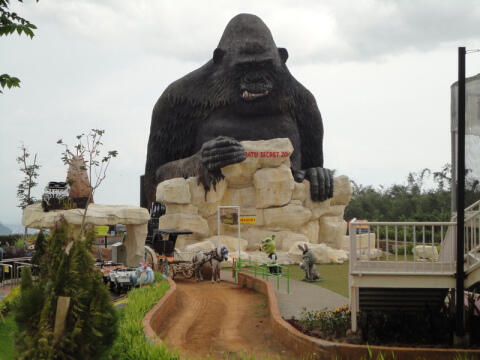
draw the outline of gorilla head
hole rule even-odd
[[[284,110],[280,105],[285,103],[280,99],[286,97],[283,93],[284,87],[280,82],[286,77],[281,75],[288,72],[285,63],[288,57],[287,49],[276,47],[270,31],[263,21],[255,15],[241,14],[233,18],[228,24],[218,45],[213,54],[214,72],[217,77],[231,79],[227,90],[230,94],[230,100],[233,101],[234,110],[242,114],[254,114],[258,115],[275,113]]]

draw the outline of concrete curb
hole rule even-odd
[[[282,318],[279,311],[277,301],[273,287],[270,283],[247,274],[239,273],[238,277],[240,286],[245,286],[263,294],[268,297],[269,309],[273,334],[284,343],[306,358],[325,359],[358,359],[362,357],[369,358],[369,348],[372,353],[372,358],[377,358],[377,354],[383,353],[383,355],[389,357],[394,353],[395,359],[407,359],[411,360],[424,359],[442,359],[449,360],[453,359],[455,355],[459,355],[463,358],[468,355],[474,358],[480,358],[480,350],[456,349],[418,348],[391,347],[385,346],[375,346],[357,345],[345,343],[339,343],[323,340],[308,336],[297,330]]]
[[[145,336],[149,342],[155,344],[161,342],[161,340],[157,334],[160,330],[161,325],[163,324],[166,318],[176,305],[176,297],[177,295],[176,290],[177,290],[175,282],[171,279],[167,278],[170,286],[169,290],[165,294],[159,301],[145,316],[142,322],[143,327]]]

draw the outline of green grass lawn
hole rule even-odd
[[[4,317],[4,323],[2,320],[0,317],[0,360],[7,360],[14,359],[14,340],[13,336],[16,329],[16,324],[12,313]]]
[[[344,296],[348,298],[348,281],[349,265],[347,261],[343,264],[317,264],[316,266],[318,270],[320,275],[324,280],[320,282],[311,282],[312,285],[320,286]],[[289,265],[291,279],[296,280],[303,280],[305,276],[305,272],[297,265]]]

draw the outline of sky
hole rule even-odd
[[[326,167],[348,176],[357,183],[374,186],[405,182],[409,172],[427,168],[438,170],[450,160],[450,85],[457,80],[457,47],[462,46],[472,49],[480,49],[480,2],[473,0],[402,0],[251,1],[121,0],[25,0],[23,4],[12,0],[11,9],[38,26],[33,39],[16,35],[0,38],[0,72],[21,78],[21,88],[6,90],[0,96],[0,195],[0,223],[20,224],[22,211],[17,207],[16,187],[22,178],[16,159],[22,142],[38,159],[41,169],[34,195],[39,198],[47,181],[64,181],[67,170],[60,159],[62,147],[55,142],[61,138],[67,144],[75,144],[75,136],[92,128],[105,129],[104,150],[117,150],[119,155],[111,164],[106,178],[95,195],[96,203],[139,205],[139,177],[144,171],[151,114],[155,102],[170,83],[207,62],[211,57],[229,20],[239,13],[250,13],[260,16],[271,30],[277,46],[287,48],[289,53],[287,64],[292,75],[314,94],[322,116],[325,130],[323,147]],[[467,77],[480,73],[480,53],[467,54]]]

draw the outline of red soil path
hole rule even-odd
[[[177,281],[177,305],[167,319],[159,335],[169,346],[180,350],[181,354],[193,359],[197,358],[230,359],[243,356],[254,355],[256,359],[270,358],[291,359],[298,358],[295,354],[273,338],[270,323],[266,298],[260,294],[245,288],[240,288],[234,284],[222,282],[213,284],[209,281],[199,282]]]

